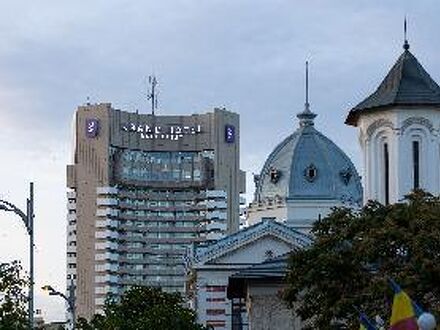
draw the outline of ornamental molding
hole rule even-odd
[[[390,128],[391,130],[395,130],[393,123],[389,120],[388,119],[380,118],[369,125],[366,131],[366,133],[367,137],[371,137],[374,132],[378,129],[384,127]]]
[[[303,248],[311,243],[311,239],[308,235],[304,234],[284,225],[271,220],[268,220],[247,228],[217,241],[207,247],[196,248],[193,258],[194,263],[202,264],[213,259],[223,256],[232,251],[236,250],[261,237],[271,234],[284,240],[290,242],[298,249]]]
[[[269,171],[270,182],[274,184],[278,183],[279,180],[281,176],[281,171],[275,168],[276,167],[271,167]]]
[[[434,126],[430,120],[423,117],[411,117],[404,120],[400,129],[402,134],[404,133],[406,129],[413,125],[419,125],[423,126],[428,129],[432,134],[434,130]]]
[[[347,186],[350,182],[351,178],[352,178],[353,174],[350,168],[348,167],[343,169],[339,172],[340,178],[345,185]]]

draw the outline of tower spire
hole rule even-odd
[[[305,66],[305,102],[304,109],[305,110],[298,114],[297,113],[297,117],[300,121],[300,125],[301,127],[308,126],[313,126],[314,124],[314,119],[317,115],[310,110],[309,95],[309,63],[310,62],[306,61]]]
[[[306,65],[305,80],[306,78],[305,85],[305,110],[308,111],[306,110],[310,111],[309,98],[309,65],[308,61],[306,61]]]
[[[407,35],[407,18],[405,15],[404,22],[404,43],[403,47],[405,51],[409,50],[410,46],[408,42]]]

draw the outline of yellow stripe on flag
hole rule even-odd
[[[415,317],[415,313],[412,304],[412,302],[408,295],[402,290],[398,293],[394,295],[394,298],[391,318],[390,323],[391,326],[403,320]]]

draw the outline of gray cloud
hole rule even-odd
[[[64,2],[49,0],[34,2],[19,0],[0,3],[0,122],[6,127],[0,133],[2,155],[7,155],[8,161],[2,165],[3,172],[35,166],[30,172],[35,180],[40,181],[42,204],[49,209],[52,202],[64,206],[64,165],[67,161],[71,119],[74,109],[90,95],[92,102],[111,102],[122,109],[147,111],[144,77],[154,71],[160,82],[160,112],[168,114],[206,111],[215,106],[224,106],[241,114],[242,167],[250,172],[258,172],[273,147],[296,128],[295,114],[301,111],[304,103],[304,61],[311,60],[311,92],[312,109],[317,113],[316,126],[348,153],[361,171],[356,129],[343,125],[347,111],[375,88],[401,52],[403,16],[409,15],[411,49],[436,80],[440,80],[440,64],[435,57],[439,51],[438,34],[440,23],[437,17],[440,6],[437,0],[412,1],[348,0],[329,1],[245,0],[230,1],[224,0],[197,1],[183,0],[146,1],[112,0]],[[64,230],[63,206],[50,210],[43,209],[40,233]],[[55,260],[52,251],[63,251],[64,234],[47,242],[40,236],[40,260]],[[24,186],[16,187],[15,180],[28,181],[26,173],[12,176],[0,174],[1,190],[15,190],[11,196],[18,197]],[[64,262],[60,261],[49,271],[41,271],[40,278],[54,280],[55,273],[64,274]]]

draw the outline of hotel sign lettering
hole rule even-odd
[[[87,137],[90,138],[94,138],[98,136],[99,128],[99,122],[97,119],[87,118],[85,122],[85,132]]]
[[[235,127],[231,125],[225,125],[225,142],[228,143],[234,143],[235,141]]]
[[[155,125],[132,123],[125,123],[121,125],[121,130],[127,132],[138,133],[141,139],[157,139],[177,141],[185,136],[192,135],[196,135],[202,133],[201,125],[190,126],[172,125],[160,126],[162,125]]]

